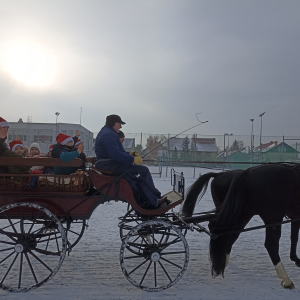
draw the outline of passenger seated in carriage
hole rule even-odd
[[[125,139],[125,135],[123,131],[119,130],[118,135],[122,144],[123,144],[123,143]]]
[[[3,153],[3,156],[10,157],[24,157],[24,146],[22,142],[23,141],[17,140],[9,143],[10,149],[10,151],[7,151]],[[11,174],[29,174],[30,168],[30,166],[8,166],[8,173]],[[15,178],[15,180],[19,181],[20,180],[19,178]]]
[[[9,123],[4,119],[0,117],[0,156],[3,156],[3,154],[5,151],[9,151],[9,146],[4,142],[6,141],[9,127]],[[8,172],[7,166],[0,166],[0,174],[4,174]]]
[[[162,198],[160,191],[156,189],[151,175],[148,168],[145,166],[139,165],[142,163],[142,159],[137,151],[131,152],[128,154],[124,149],[118,135],[120,128],[122,128],[122,124],[125,124],[118,115],[110,115],[106,117],[106,125],[101,129],[96,138],[95,147],[95,151],[97,159],[96,167],[104,171],[111,171],[119,175],[124,174],[122,177],[129,183],[137,196],[137,200],[140,205],[144,207],[152,207],[156,208],[168,199],[166,197]]]
[[[65,134],[60,133],[56,138],[57,144],[53,145],[52,149],[51,154],[53,158],[59,158],[64,162],[68,162],[74,159],[79,157],[79,156],[83,151],[84,145],[81,143],[78,145],[77,150],[74,151],[74,140],[69,136]],[[76,172],[76,168],[72,167],[54,167],[54,174],[63,175],[69,175]]]

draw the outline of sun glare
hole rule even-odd
[[[23,41],[17,42],[9,42],[1,46],[0,66],[18,81],[26,85],[31,86],[41,87],[49,85],[53,82],[56,74],[56,59],[51,51],[37,44]]]

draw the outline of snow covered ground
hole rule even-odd
[[[289,235],[290,225],[284,225],[283,228],[280,249],[281,256],[290,277],[296,286],[296,290],[286,290],[281,287],[274,268],[264,247],[264,230],[257,230],[242,234],[233,248],[229,265],[226,270],[224,279],[220,277],[213,279],[210,274],[210,267],[208,250],[209,240],[208,235],[190,232],[186,235],[190,251],[190,259],[188,268],[182,279],[174,286],[167,290],[159,293],[149,293],[141,291],[130,284],[122,273],[119,262],[119,252],[121,243],[119,238],[118,217],[124,215],[127,208],[126,204],[112,202],[99,206],[94,213],[89,221],[90,225],[79,243],[65,260],[62,267],[53,279],[40,288],[26,293],[14,294],[0,290],[0,299],[20,299],[24,300],[39,299],[45,300],[52,299],[177,299],[275,299],[300,299],[300,270],[289,259],[289,250],[290,244]],[[170,176],[166,177],[164,168],[163,176],[153,175],[156,185],[163,193],[171,190]],[[208,191],[197,207],[198,211],[204,211],[213,208],[210,191]],[[192,168],[175,168],[178,172],[183,171],[186,178],[186,188],[195,181]],[[248,226],[261,224],[260,218],[253,218]],[[196,171],[196,176],[213,170],[198,169]],[[152,166],[152,172],[157,172],[158,168]]]

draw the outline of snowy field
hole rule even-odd
[[[119,252],[121,243],[119,238],[118,217],[124,215],[127,208],[126,204],[112,202],[99,206],[94,213],[89,221],[89,226],[83,237],[79,243],[65,260],[62,267],[53,279],[40,288],[29,292],[14,294],[0,290],[0,299],[20,299],[25,300],[40,299],[44,300],[53,299],[178,299],[273,299],[300,299],[300,270],[289,259],[289,252],[290,242],[289,235],[290,225],[284,225],[283,228],[280,249],[281,256],[290,277],[296,286],[296,290],[286,290],[282,288],[270,259],[264,247],[264,230],[258,230],[242,234],[233,248],[229,265],[226,270],[224,279],[220,277],[213,279],[210,274],[210,268],[208,248],[209,240],[208,235],[190,232],[186,235],[190,251],[190,259],[188,268],[182,279],[174,286],[167,290],[159,293],[149,293],[141,291],[130,284],[124,276],[119,265]],[[162,176],[153,175],[157,187],[164,193],[171,191],[170,176],[166,177],[165,167]],[[210,191],[208,191],[198,206],[197,211],[205,211],[213,208]],[[193,177],[194,170],[190,168],[174,168],[179,172],[184,171],[187,187],[195,181]],[[260,218],[253,218],[248,226],[255,226],[261,224]],[[196,172],[196,176],[212,171],[198,168]],[[158,168],[152,167],[152,172],[158,172]]]

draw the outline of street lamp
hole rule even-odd
[[[56,137],[58,134],[58,128],[57,124],[58,120],[58,116],[61,114],[58,112],[55,113],[56,117]]]
[[[261,141],[262,135],[262,116],[266,113],[264,112],[260,114],[259,117],[261,118],[261,122],[260,137],[260,153],[262,150],[262,145]]]
[[[253,125],[254,119],[250,119],[251,123],[252,122],[251,137],[251,154],[253,151],[253,146],[254,148],[253,142],[254,144],[253,137]]]
[[[232,136],[234,134],[230,133],[232,134],[225,133],[224,136],[224,151],[223,160],[225,161],[226,148],[225,147],[225,139],[227,135],[228,137],[228,148],[229,146],[229,136]]]

